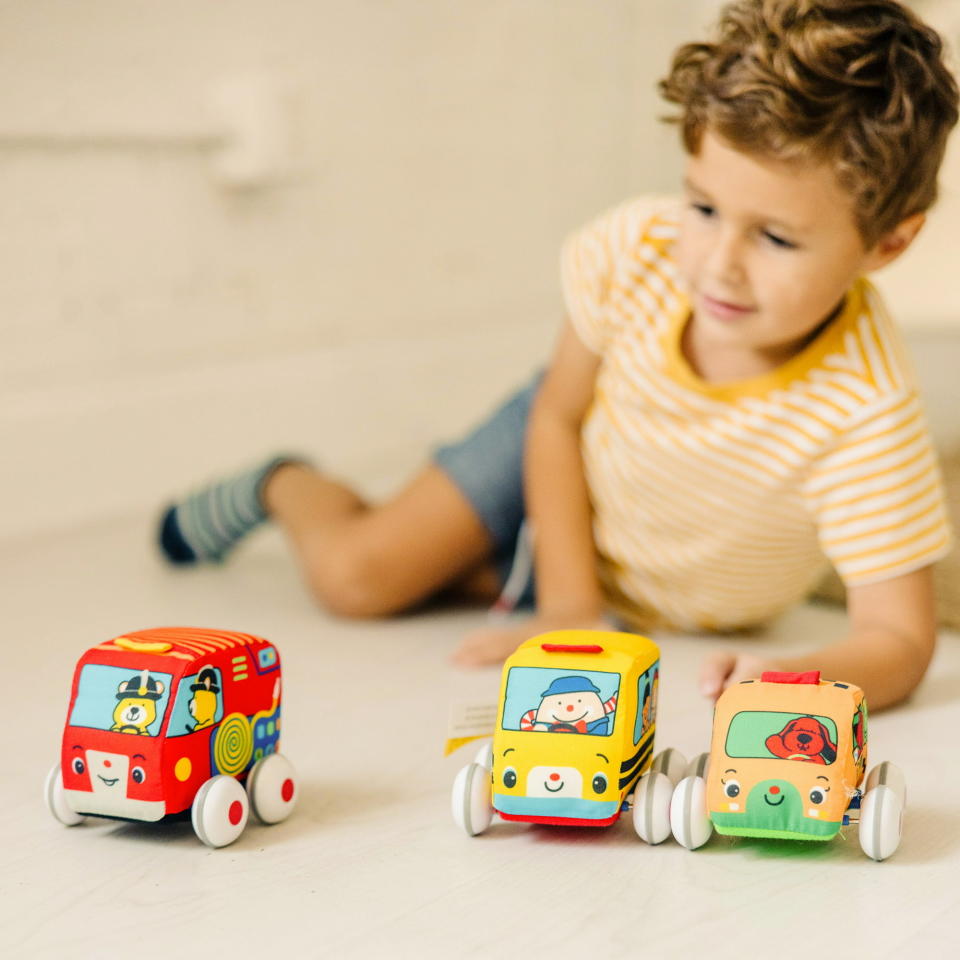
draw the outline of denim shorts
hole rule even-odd
[[[464,494],[488,532],[494,545],[493,560],[501,576],[501,585],[505,584],[518,556],[518,542],[525,517],[523,482],[523,460],[525,433],[532,402],[543,377],[542,370],[526,385],[500,406],[486,419],[459,441],[439,447],[434,454],[434,460]],[[519,593],[518,606],[532,606],[534,593],[532,575]]]

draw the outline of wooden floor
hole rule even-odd
[[[488,833],[473,840],[458,832],[449,814],[451,780],[473,751],[442,757],[450,702],[496,699],[498,671],[463,674],[448,667],[448,656],[463,631],[481,620],[482,612],[438,611],[388,623],[335,622],[313,611],[274,533],[259,537],[223,568],[178,573],[164,568],[148,549],[145,519],[3,545],[0,556],[5,641],[0,678],[6,746],[0,826],[0,953],[4,958],[181,957],[646,957],[931,957],[955,956],[960,899],[960,771],[955,731],[960,727],[960,638],[945,637],[927,681],[909,706],[871,718],[871,760],[892,759],[904,769],[909,785],[903,846],[891,861],[875,864],[861,853],[854,830],[827,845],[715,839],[694,854],[669,841],[653,849],[638,841],[627,818],[607,830],[534,827],[495,821]],[[263,634],[279,645],[285,668],[283,749],[301,777],[300,807],[289,821],[274,827],[251,825],[235,845],[216,851],[200,845],[188,824],[144,826],[94,820],[69,830],[50,818],[42,799],[43,778],[56,760],[75,659],[89,646],[131,629],[174,624],[230,628]],[[691,756],[707,748],[712,714],[695,690],[696,663],[714,639],[663,636],[658,748],[674,746]],[[804,607],[789,616],[759,646],[817,643],[843,629],[837,611]]]

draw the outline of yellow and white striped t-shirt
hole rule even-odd
[[[874,583],[921,568],[948,552],[950,536],[938,469],[903,347],[875,289],[862,279],[850,290],[842,313],[801,352],[772,373],[736,383],[710,384],[696,376],[679,347],[690,309],[674,256],[681,207],[677,200],[643,198],[620,206],[573,236],[563,248],[562,278],[569,315],[584,344],[602,357],[594,398],[582,430],[582,449],[593,510],[601,579],[613,608],[634,625],[670,624],[682,628],[730,629],[762,622],[804,596],[830,559],[847,585]]]

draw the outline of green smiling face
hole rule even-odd
[[[769,779],[756,784],[748,795],[745,816],[736,814],[712,813],[711,818],[720,834],[762,837],[823,840],[832,838],[840,827],[838,823],[824,822],[804,815],[803,801],[800,793],[794,785],[784,779]]]
[[[803,814],[802,803],[799,791],[790,783],[784,780],[767,780],[756,785],[749,794],[746,807],[747,817],[751,825],[761,830],[778,831],[803,831]]]

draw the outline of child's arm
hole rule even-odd
[[[580,426],[591,402],[600,359],[585,347],[569,322],[564,327],[545,378],[534,401],[526,435],[524,472],[527,511],[533,532],[538,613],[532,618],[502,627],[491,627],[471,633],[455,653],[455,660],[465,666],[501,662],[525,639],[550,629],[602,626],[603,598],[596,572],[590,505],[580,450]]]
[[[759,676],[763,670],[807,671],[820,670],[824,678],[851,682],[863,688],[870,708],[877,710],[895,704],[909,695],[920,682],[932,657],[936,639],[936,619],[932,567],[928,567],[884,582],[849,588],[847,597],[850,631],[845,639],[802,655],[768,660],[754,655],[722,651],[707,657],[700,672],[701,690],[705,695],[716,698],[725,687],[739,680]]]

